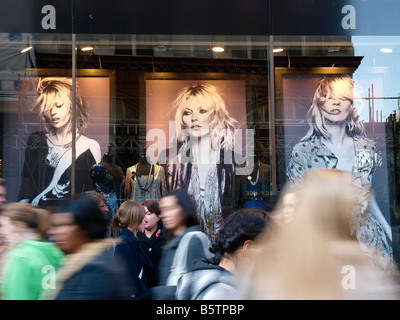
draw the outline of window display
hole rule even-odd
[[[310,107],[307,113],[308,131],[293,148],[287,170],[287,177],[293,184],[301,186],[301,178],[306,171],[315,168],[332,168],[354,174],[351,183],[357,191],[354,196],[359,195],[358,203],[351,217],[351,231],[359,241],[362,250],[383,272],[392,271],[392,262],[393,254],[391,242],[392,234],[390,225],[377,204],[372,187],[373,177],[378,167],[382,165],[382,160],[375,142],[366,136],[363,122],[359,120],[358,112],[356,107],[362,97],[357,96],[357,86],[350,75],[329,75],[319,79]]]
[[[160,153],[157,162],[164,167],[168,190],[181,189],[187,189],[196,206],[203,230],[213,239],[222,221],[231,211],[231,204],[233,192],[233,183],[235,172],[235,161],[242,160],[239,155],[235,155],[235,129],[241,128],[237,120],[230,115],[232,110],[243,119],[245,110],[244,99],[244,81],[176,81],[172,80],[155,82],[148,80],[149,87],[147,89],[152,95],[146,107],[155,112],[154,106],[159,103],[158,98],[154,96],[156,92],[163,92],[162,97],[168,96],[162,89],[173,91],[177,95],[171,95],[172,100],[163,105],[170,105],[169,116],[174,120],[173,124],[174,132],[169,127],[171,137],[167,140],[171,141],[170,148],[162,150],[162,146],[159,146]],[[229,101],[225,100],[220,92],[229,93]],[[154,146],[149,149],[153,150]]]

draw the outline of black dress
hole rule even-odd
[[[55,170],[48,162],[46,158],[49,151],[45,132],[39,131],[31,134],[28,138],[23,169],[20,189],[18,201],[26,199],[31,202],[49,185],[53,178]],[[89,175],[89,168],[96,163],[92,152],[88,149],[77,158],[76,163],[75,193],[79,193],[95,189]],[[71,182],[66,189],[67,193],[60,198],[52,194],[50,190],[46,195],[47,200],[41,200],[38,206],[56,206],[60,205],[60,200],[70,198],[71,194]],[[69,166],[59,180],[59,184],[65,184],[71,180],[71,166]]]

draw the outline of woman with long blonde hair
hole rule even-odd
[[[165,166],[167,185],[169,190],[180,189],[188,190],[189,194],[195,203],[203,231],[213,240],[222,220],[227,214],[223,209],[229,207],[231,201],[233,176],[235,166],[233,153],[235,128],[238,122],[229,115],[228,108],[222,96],[216,87],[210,84],[200,82],[185,87],[181,90],[172,104],[171,110],[175,113],[176,135],[177,150],[170,148],[166,157],[159,162]]]
[[[99,142],[84,135],[84,130],[87,126],[89,118],[88,107],[78,87],[75,102],[73,98],[73,84],[71,78],[59,77],[47,77],[39,80],[37,88],[38,95],[35,106],[44,129],[33,133],[28,138],[21,184],[18,201],[24,200],[35,205],[51,205],[50,200],[57,200],[71,196],[71,176],[73,135],[72,116],[74,101],[76,107],[75,157],[76,173],[75,193],[78,193],[93,189],[93,185],[87,172],[91,166],[101,161],[101,152]]]
[[[381,274],[369,264],[366,256],[361,250],[356,238],[351,235],[352,214],[354,207],[358,205],[357,196],[357,191],[351,184],[352,175],[333,169],[314,169],[307,172],[304,176],[302,188],[296,189],[297,201],[291,222],[276,229],[273,234],[264,235],[261,243],[262,249],[255,262],[246,286],[245,297],[249,299],[310,299],[314,300],[327,299],[399,299],[398,283],[392,278],[388,277],[386,282],[381,278]]]
[[[382,165],[382,158],[373,140],[365,137],[363,122],[359,120],[357,105],[362,103],[358,96],[359,90],[350,76],[335,76],[323,77],[319,82],[314,95],[307,119],[310,127],[306,135],[293,148],[289,164],[286,171],[287,178],[294,184],[301,182],[301,178],[307,170],[315,168],[335,168],[354,175],[353,186],[359,189],[359,205],[354,209],[350,231],[359,241],[363,252],[370,257],[371,263],[380,268],[383,273],[392,272],[393,258],[391,227],[379,207],[374,195],[372,187],[373,178],[378,167]]]

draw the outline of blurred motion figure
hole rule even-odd
[[[246,281],[244,293],[247,299],[398,299],[399,295],[399,289],[397,281],[390,276],[383,278],[368,262],[367,257],[361,250],[357,240],[350,232],[353,206],[357,204],[357,191],[351,183],[352,176],[335,169],[315,169],[305,172],[302,188],[297,190],[298,201],[295,207],[291,223],[276,229],[272,237],[264,240],[263,247],[255,262],[254,269],[249,272],[250,276]],[[353,275],[345,273],[349,270],[354,271]]]

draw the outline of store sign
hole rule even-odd
[[[397,15],[400,10],[400,2],[395,0],[282,0],[278,1],[266,0],[196,0],[191,1],[175,0],[132,1],[116,0],[110,4],[109,0],[87,0],[83,1],[69,0],[2,0],[0,15],[0,32],[12,32],[41,33],[45,32],[70,33],[163,34],[258,35],[400,35],[400,20]]]

